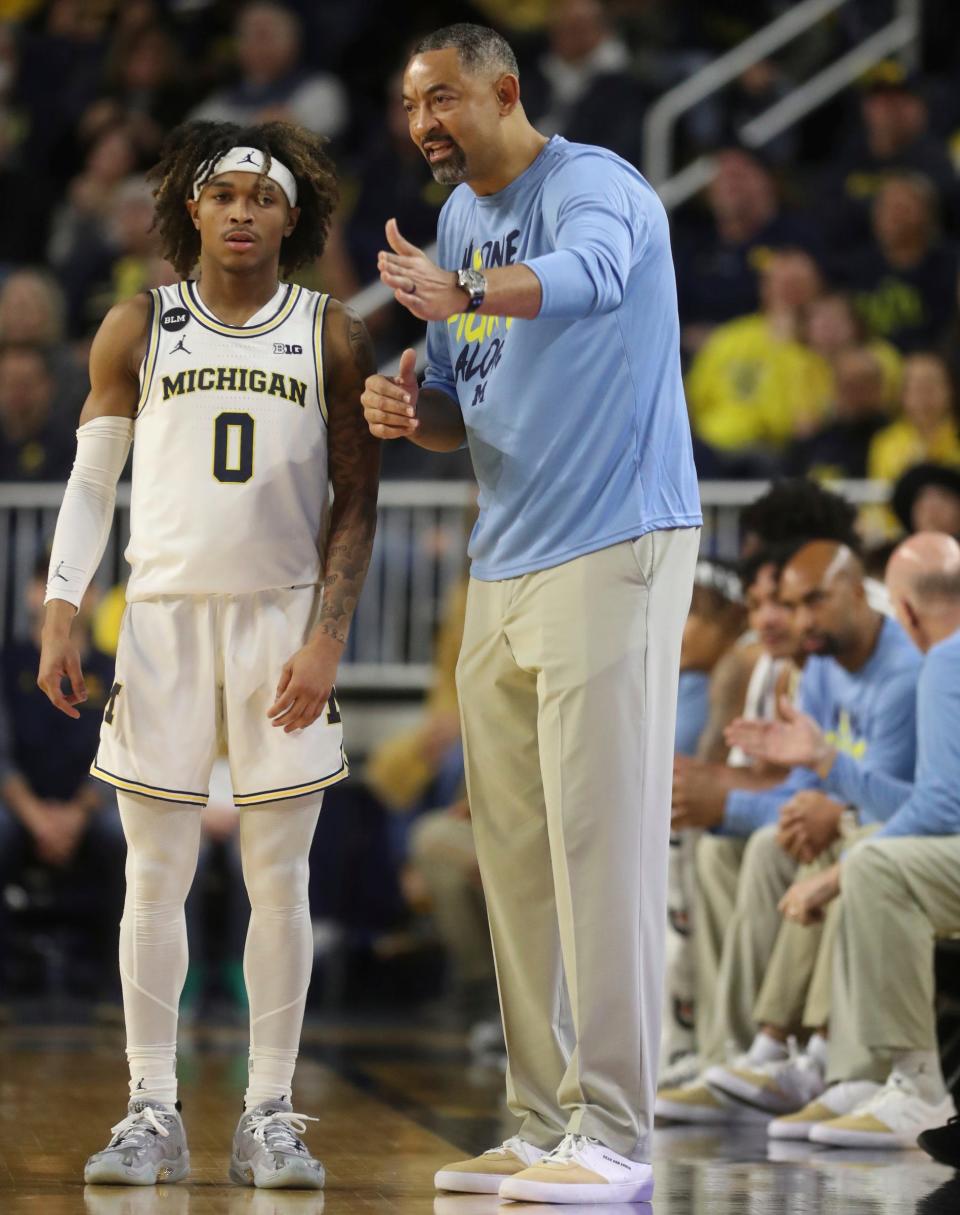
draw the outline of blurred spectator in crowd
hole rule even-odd
[[[68,327],[71,335],[82,336],[85,330],[85,297],[83,293],[89,281],[84,269],[89,259],[97,255],[107,241],[112,204],[121,185],[137,167],[137,149],[129,130],[122,125],[105,130],[98,135],[88,151],[83,169],[69,184],[66,201],[55,214],[49,252],[50,260],[61,277],[68,303]]]
[[[955,214],[957,179],[943,142],[927,131],[928,118],[927,105],[916,78],[907,75],[898,63],[886,62],[873,69],[865,78],[860,98],[860,124],[828,166],[824,178],[814,192],[815,204],[832,247],[842,253],[869,240],[870,208],[890,173],[907,170],[925,176],[945,200],[947,219]]]
[[[449,958],[451,972],[448,993],[451,1011],[466,1024],[476,1023],[497,1014],[495,975],[485,904],[467,799],[462,795],[452,805],[426,813],[415,822],[410,835],[410,872],[405,883],[409,895],[417,899],[418,888],[424,895],[437,932]]]
[[[462,753],[455,673],[463,631],[467,586],[462,580],[449,593],[435,644],[433,684],[427,698],[423,718],[417,726],[386,739],[375,748],[368,760],[365,775],[367,785],[384,806],[396,812],[408,812],[424,806],[442,804],[452,799],[462,777]]]
[[[311,73],[299,62],[302,33],[299,19],[291,9],[273,0],[254,0],[240,9],[235,28],[238,78],[234,84],[215,93],[191,112],[190,117],[195,119],[246,124],[282,119],[295,122],[318,134],[335,138],[345,131],[349,115],[348,95],[340,81],[328,73]]]
[[[645,105],[644,89],[632,74],[630,49],[613,27],[600,0],[561,0],[550,7],[547,29],[548,45],[543,55],[523,73],[523,105],[532,122],[546,135],[560,134],[570,140],[607,147],[637,166],[642,158],[642,118]]]
[[[808,437],[795,441],[788,450],[784,462],[785,470],[792,474],[804,474],[821,479],[859,479],[866,476],[868,452],[874,437],[890,421],[886,406],[883,368],[868,345],[842,350],[833,361],[834,396],[829,416],[824,425]]]
[[[734,142],[748,123],[770,109],[795,87],[781,64],[767,57],[745,69],[723,92],[720,110],[721,128],[719,142]],[[795,162],[798,139],[797,127],[789,127],[764,143],[764,154],[768,162],[780,166],[791,166]]]
[[[72,465],[76,442],[57,424],[56,387],[52,372],[42,347],[23,345],[0,347],[0,481],[65,481]]]
[[[83,400],[88,389],[87,371],[66,341],[66,308],[64,294],[52,275],[44,269],[25,268],[12,272],[0,285],[0,345],[33,345],[43,350],[56,385],[55,395],[58,427],[72,440]]]
[[[85,939],[96,956],[97,982],[89,995],[113,986],[118,923],[122,909],[125,845],[113,792],[89,777],[88,770],[97,746],[101,720],[113,681],[114,660],[92,647],[87,626],[95,592],[88,592],[74,626],[84,672],[87,699],[78,706],[80,717],[65,730],[62,717],[36,685],[47,562],[38,562],[26,589],[31,625],[30,637],[7,644],[0,655],[0,894],[30,859],[62,875],[57,884],[73,891],[85,890],[85,905],[93,904],[93,912]],[[0,989],[9,929],[5,899],[0,896]]]
[[[348,211],[346,234],[348,248],[361,282],[367,282],[374,276],[378,254],[384,243],[384,216],[395,216],[403,232],[410,232],[409,239],[420,248],[435,240],[438,213],[449,193],[449,188],[436,183],[426,167],[422,153],[410,138],[408,118],[402,103],[402,76],[396,73],[388,82],[385,96],[386,122],[371,126],[366,144],[351,165],[346,190],[355,194],[355,201]]]
[[[77,331],[86,334],[92,331],[113,304],[154,286],[177,281],[176,271],[160,257],[158,233],[153,229],[153,191],[141,177],[130,177],[120,184],[107,204],[104,225],[85,245],[76,247],[70,259],[62,266],[61,279],[69,295]]]
[[[42,10],[36,23],[19,28],[18,37],[18,65],[12,103],[29,118],[23,147],[24,165],[46,166],[58,185],[67,179],[75,163],[75,123],[97,92],[102,72],[104,48],[103,38],[111,6],[88,3],[84,0],[52,0]]]
[[[164,135],[181,121],[196,90],[192,86],[193,74],[184,70],[183,55],[171,32],[149,19],[145,24],[118,25],[108,52],[100,94],[84,113],[80,125],[80,136],[90,139],[101,130],[120,125],[127,125],[144,157],[154,158],[159,151]]]
[[[9,267],[42,261],[47,242],[53,193],[38,166],[27,168],[16,147],[13,120],[0,103],[0,195],[3,199],[3,222],[0,226],[0,274]],[[0,27],[0,40],[10,35]]]
[[[960,435],[957,422],[955,388],[947,365],[939,355],[931,352],[918,352],[905,359],[902,392],[903,416],[880,431],[871,442],[867,466],[868,476],[873,479],[894,481],[915,464],[926,462],[955,466],[960,465]]]
[[[757,456],[759,469],[763,460],[777,456],[791,439],[810,431],[817,423],[824,404],[811,399],[806,380],[814,356],[799,341],[802,315],[821,291],[822,283],[817,265],[801,250],[783,250],[771,256],[761,278],[761,312],[720,325],[702,347],[689,372],[686,384],[694,432],[703,442],[722,452],[751,452]]]
[[[802,217],[783,211],[772,174],[757,155],[743,148],[726,148],[714,155],[714,174],[704,194],[710,220],[705,224],[681,218],[675,226],[674,249],[684,352],[695,353],[716,324],[755,312],[759,303],[759,276],[773,250],[788,247],[814,248],[816,238]]]
[[[915,466],[906,472],[895,485],[892,498],[892,508],[904,530],[909,533],[926,532],[940,532],[960,539],[960,469],[936,464],[924,463]]]
[[[871,334],[850,293],[831,289],[812,303],[807,311],[803,331],[803,341],[821,359],[811,367],[810,389],[817,397],[832,403],[836,391],[834,368],[837,358],[842,352],[854,347],[867,347],[880,366],[883,374],[885,404],[891,411],[899,405],[902,371],[902,357],[895,347],[888,342]]]
[[[901,173],[889,177],[877,192],[872,205],[873,242],[837,263],[837,275],[854,295],[856,305],[873,333],[885,338],[904,352],[935,346],[947,326],[955,306],[958,265],[957,248],[941,238],[938,228],[938,197],[930,181],[918,175]]]

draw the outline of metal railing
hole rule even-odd
[[[712,159],[704,154],[674,174],[672,164],[674,130],[681,116],[758,63],[853,0],[802,0],[768,25],[660,97],[648,111],[644,123],[644,172],[668,210],[682,203],[707,184],[712,174]],[[893,53],[908,59],[919,38],[921,0],[897,0],[897,15],[891,21],[738,130],[739,139],[749,147],[761,147],[841,91],[871,67]]]
[[[417,482],[385,482],[381,487],[378,531],[367,581],[357,612],[338,682],[342,688],[411,693],[429,687],[434,639],[449,590],[466,574],[466,528],[476,491],[471,482]],[[0,483],[0,640],[25,635],[30,625],[25,589],[38,557],[50,541],[63,492],[61,484],[20,485]],[[768,488],[766,482],[703,482],[700,487],[704,516],[702,550],[706,555],[733,558],[740,549],[739,511]],[[128,570],[122,556],[129,534],[129,484],[120,485],[114,526],[95,582],[103,589],[124,581]],[[837,485],[853,503],[862,504],[887,501],[891,487],[881,482],[847,482]]]

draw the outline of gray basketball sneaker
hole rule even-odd
[[[90,1157],[85,1166],[84,1179],[87,1184],[125,1185],[146,1186],[180,1181],[189,1174],[189,1158],[184,1127],[178,1110],[174,1106],[154,1101],[133,1099],[129,1104],[127,1117],[111,1128],[112,1137],[106,1148]]]
[[[274,1100],[261,1103],[241,1116],[234,1136],[229,1174],[232,1182],[264,1188],[323,1189],[325,1175],[323,1165],[311,1156],[299,1135],[306,1131],[306,1122],[319,1120],[293,1111],[291,1104],[284,1100]]]

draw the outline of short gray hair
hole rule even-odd
[[[960,570],[954,570],[934,571],[918,575],[914,582],[914,591],[918,599],[927,602],[931,600],[948,601],[960,601]]]
[[[519,76],[519,69],[514,51],[504,37],[491,28],[471,23],[457,23],[437,30],[423,38],[414,48],[414,55],[453,48],[457,50],[461,65],[468,71],[475,73],[488,73],[496,75],[507,73]]]

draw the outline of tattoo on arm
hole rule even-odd
[[[334,495],[326,554],[323,603],[318,627],[322,633],[341,644],[345,643],[370,560],[376,526],[380,457],[380,442],[369,433],[359,400],[366,378],[377,370],[372,343],[361,319],[350,309],[342,308],[329,317],[324,337],[326,364],[329,369],[327,390],[328,413],[329,473]]]

